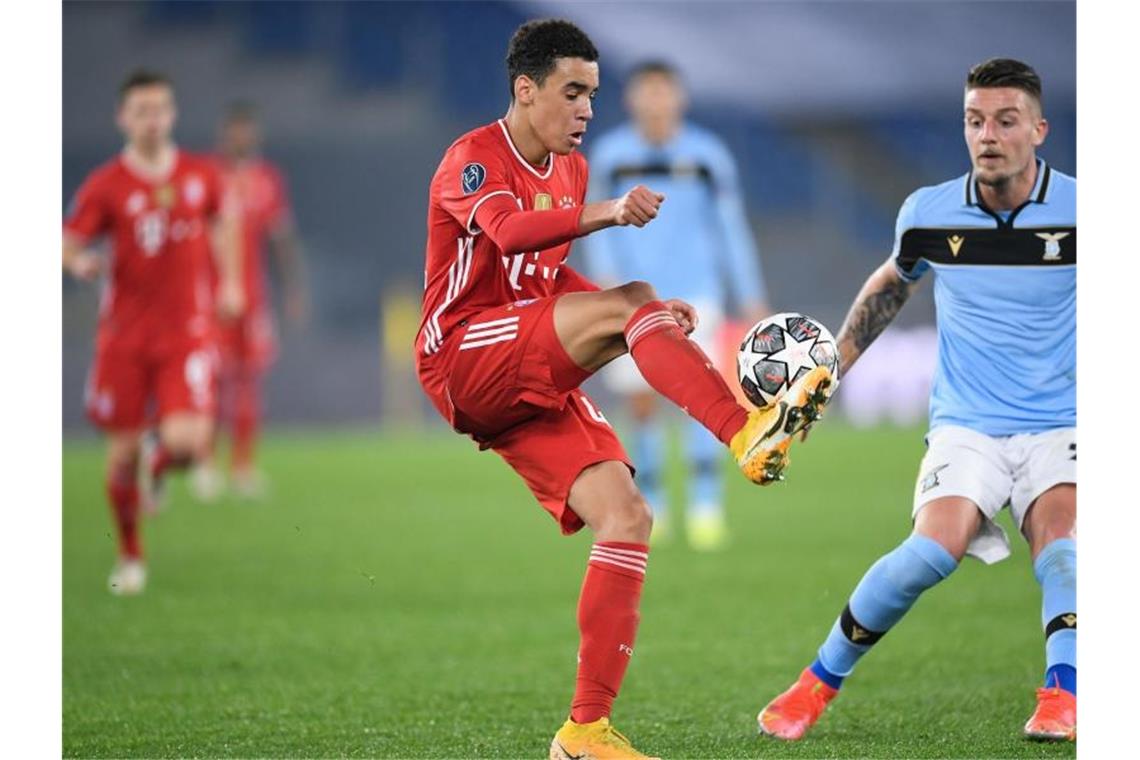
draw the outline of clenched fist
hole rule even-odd
[[[642,227],[658,216],[658,210],[665,199],[664,195],[653,191],[642,185],[637,185],[620,198],[614,201],[614,209],[613,220],[615,225],[620,226],[632,225],[638,227]]]

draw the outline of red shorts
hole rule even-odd
[[[455,429],[473,437],[483,449],[492,448],[522,477],[538,501],[556,519],[565,535],[581,530],[584,522],[566,504],[570,488],[585,467],[614,459],[634,469],[618,438],[595,404],[577,387],[591,374],[574,364],[561,345],[554,328],[553,309],[557,296],[492,308],[469,319],[449,337],[442,352],[420,370],[426,388],[436,387],[427,374],[442,380],[442,394],[428,394]]]
[[[184,412],[214,415],[216,408],[216,392],[218,357],[213,344],[199,344],[177,349],[146,349],[119,347],[111,343],[98,347],[87,381],[86,406],[88,417],[97,426],[106,430],[132,430],[144,427],[154,418],[160,420],[173,413]],[[153,400],[155,406],[153,418],[148,416],[148,408]]]
[[[252,369],[258,371],[264,370],[276,360],[277,350],[276,330],[272,316],[268,309],[256,308],[236,320],[218,323],[218,341],[222,362],[228,366]]]

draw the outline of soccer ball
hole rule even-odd
[[[833,386],[837,385],[839,375],[837,346],[834,337],[822,323],[801,314],[789,312],[777,314],[761,320],[748,331],[741,344],[737,357],[738,377],[745,396],[758,407],[774,403],[803,375],[821,364],[831,370]]]

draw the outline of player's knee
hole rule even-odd
[[[169,454],[176,458],[196,458],[209,448],[211,431],[209,423],[201,422],[202,423],[172,426],[163,430],[161,436],[162,444]]]
[[[608,540],[627,541],[635,543],[646,543],[652,530],[653,516],[651,507],[642,495],[635,491],[616,502],[606,522],[605,532]]]
[[[113,478],[121,477],[133,473],[137,468],[139,452],[137,445],[124,443],[119,445],[112,444],[108,451],[107,462],[107,474]]]
[[[973,537],[973,533],[964,528],[942,524],[917,533],[933,540],[938,544],[957,561],[961,561],[965,555]]]
[[[658,299],[657,293],[650,283],[643,281],[632,281],[615,289],[620,295],[628,316],[632,316],[635,311],[645,305]]]

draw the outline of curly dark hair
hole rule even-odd
[[[965,89],[1009,87],[1022,90],[1035,99],[1039,106],[1042,102],[1042,85],[1040,77],[1031,66],[1018,60],[1005,58],[994,58],[978,64],[971,68],[966,79]]]
[[[554,69],[558,57],[580,58],[590,62],[597,61],[599,57],[598,51],[588,36],[579,27],[568,21],[559,19],[529,20],[517,29],[510,40],[506,60],[508,75],[508,85],[513,101],[514,95],[514,83],[519,76],[525,75],[541,86],[546,78]]]

